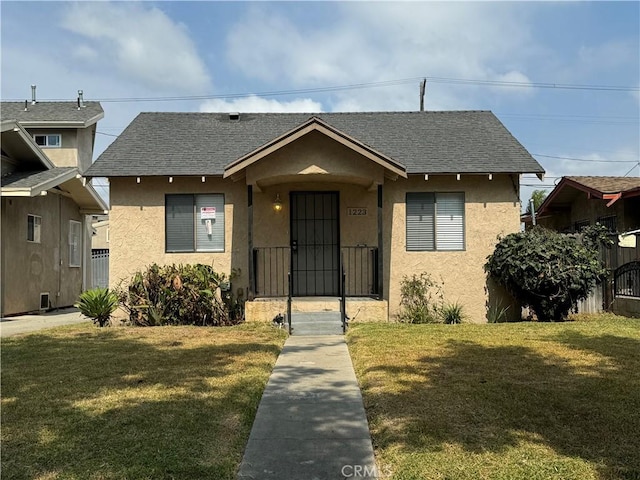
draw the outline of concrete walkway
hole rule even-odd
[[[377,478],[373,449],[359,388],[343,335],[312,335],[290,336],[281,352],[262,397],[238,475],[238,479],[319,480],[366,478]]]
[[[25,315],[3,318],[0,320],[0,337],[7,337],[20,334],[32,332],[63,325],[90,322],[91,320],[81,315],[77,309],[73,308],[67,308],[41,314]]]

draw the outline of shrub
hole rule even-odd
[[[98,288],[100,287],[83,292],[74,306],[85,316],[92,319],[100,328],[110,324],[110,320],[113,313],[118,308],[118,296],[107,288]]]
[[[458,324],[462,323],[465,318],[463,311],[463,306],[456,302],[452,304],[447,304],[442,308],[441,315],[442,321],[446,324]]]
[[[493,254],[488,257],[485,269],[496,281],[502,285],[524,306],[529,306],[540,321],[564,320],[579,300],[586,298],[597,282],[603,278],[606,272],[599,261],[597,248],[581,245],[575,238],[538,227],[527,231],[508,235],[500,240]]]
[[[510,305],[503,306],[502,302],[500,301],[493,304],[488,308],[487,315],[487,319],[488,323],[502,323],[508,321],[507,315],[510,308]]]
[[[418,275],[415,274],[410,277],[404,276],[401,282],[401,291],[400,312],[398,316],[399,321],[407,323],[436,323],[440,321],[440,315],[442,308],[443,300],[442,289],[441,285],[432,280],[428,273],[423,272]]]
[[[229,287],[229,281],[224,274],[216,273],[211,266],[201,264],[160,266],[156,264],[152,264],[142,271],[136,272],[128,285],[118,287],[118,294],[120,302],[128,313],[131,324],[141,326],[170,325],[198,325],[217,326],[237,324],[243,320],[243,302],[233,297]]]

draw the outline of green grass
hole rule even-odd
[[[236,474],[262,392],[284,341],[285,334],[266,325],[246,324],[235,327],[211,328],[194,327],[110,328],[99,329],[92,325],[67,327],[2,340],[2,479],[234,479]]]
[[[353,324],[348,333],[349,348],[362,391],[380,471],[395,480],[466,479],[543,480],[640,479],[640,320],[603,315],[564,323],[519,323],[476,325]]]

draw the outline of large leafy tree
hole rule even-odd
[[[531,215],[531,200],[533,200],[534,209],[537,212],[544,201],[546,199],[547,193],[545,190],[534,190],[531,195],[531,198],[526,207],[526,213]]]
[[[532,309],[540,321],[563,321],[578,301],[586,298],[597,283],[606,273],[599,259],[598,250],[600,244],[597,240],[599,232],[588,232],[585,236],[588,241],[582,242],[573,237],[538,227],[527,231],[508,235],[501,239],[492,255],[488,257],[485,269],[495,280],[506,288],[518,301]]]

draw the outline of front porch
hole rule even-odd
[[[351,322],[365,321],[370,322],[388,322],[388,304],[386,300],[368,297],[346,297],[345,302],[347,315]],[[281,314],[285,315],[287,311],[287,297],[258,297],[245,303],[245,321],[265,321],[270,322],[276,315]],[[292,315],[319,312],[340,312],[340,297],[293,297],[291,304]]]
[[[346,312],[347,317],[383,321],[388,320],[388,302],[384,300],[383,221],[382,199],[384,182],[407,177],[405,167],[354,139],[347,136],[314,117],[304,124],[239,159],[225,168],[224,177],[247,184],[248,301],[245,310],[245,319],[269,321],[279,313],[292,312]]]

